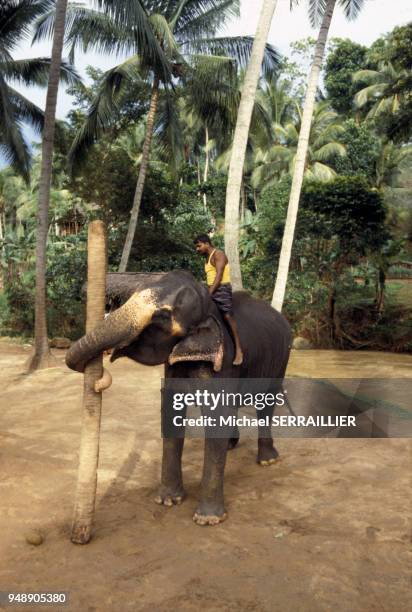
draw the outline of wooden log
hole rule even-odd
[[[95,506],[99,449],[102,394],[95,391],[95,384],[103,375],[103,356],[100,355],[87,364],[84,373],[83,408],[78,474],[74,514],[71,535],[71,542],[83,544],[90,542]],[[103,221],[94,221],[89,224],[88,237],[88,262],[87,307],[86,334],[91,332],[98,322],[104,318],[105,306],[105,293],[107,258],[106,229]]]

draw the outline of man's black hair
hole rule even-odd
[[[196,244],[199,242],[206,243],[211,245],[212,243],[208,235],[206,234],[201,234],[197,236],[196,237],[194,240],[194,244]]]

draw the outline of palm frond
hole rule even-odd
[[[6,78],[27,86],[37,85],[43,87],[47,86],[49,78],[50,66],[51,61],[50,58],[39,58],[16,60],[0,62],[0,68],[3,75]],[[62,60],[61,65],[60,78],[63,83],[69,85],[75,85],[81,83],[81,78],[73,66]]]
[[[384,92],[385,86],[380,83],[378,83],[364,88],[357,93],[354,98],[355,105],[359,108],[363,107],[364,105],[372,99],[375,99],[381,96]]]
[[[236,73],[233,61],[226,57],[202,55],[190,56],[190,71],[185,81],[188,109],[192,111],[208,125],[218,124],[222,130],[230,131],[234,120],[239,101],[239,92]]]
[[[365,0],[339,0],[339,4],[343,9],[346,16],[348,20],[355,20],[359,14],[363,7]]]
[[[149,20],[155,33],[157,37],[161,42],[162,46],[167,52],[169,56],[173,57],[178,55],[178,47],[174,38],[172,30],[164,16],[160,14],[156,13],[149,16]]]
[[[16,48],[23,38],[29,36],[33,22],[52,7],[54,3],[53,0],[2,0],[0,11],[0,50],[8,50],[9,52]]]
[[[288,144],[297,144],[299,136],[299,131],[297,126],[291,122],[288,122],[285,126],[285,130],[287,137]]]
[[[17,121],[27,123],[38,133],[41,133],[44,126],[44,111],[16,90],[8,86],[9,95],[14,115]]]
[[[140,78],[140,59],[136,56],[108,71],[103,75],[98,92],[89,109],[85,122],[76,135],[69,152],[68,158],[70,171],[76,171],[85,159],[90,148],[102,132],[112,125],[118,111],[125,84]]]
[[[389,97],[384,97],[380,99],[375,103],[367,114],[367,118],[374,118],[383,113],[395,113],[399,107],[397,99],[395,100],[396,96],[387,96]]]
[[[156,119],[155,130],[155,135],[159,144],[160,151],[168,160],[171,167],[172,171],[176,171],[181,163],[183,156],[182,128],[180,124],[176,101],[171,94],[163,97],[162,102],[159,106]]]
[[[354,73],[352,77],[353,82],[358,82],[360,81],[372,83],[382,82],[382,76],[380,72],[376,70],[364,69],[365,70],[360,70]]]
[[[128,52],[136,52],[133,33],[125,27],[119,27],[104,13],[90,9],[79,3],[72,3],[68,5],[66,20],[66,29],[65,44],[70,47],[70,58],[73,62],[75,50],[79,47],[84,53],[90,49],[107,54],[118,55]],[[55,24],[55,9],[54,8],[38,20],[35,27],[35,32],[32,44],[52,37]]]
[[[315,162],[310,169],[305,172],[305,177],[310,179],[311,178],[315,179],[320,181],[327,182],[331,180],[336,176],[336,172],[330,167],[320,162]]]
[[[313,146],[315,149],[320,147],[329,142],[334,141],[338,141],[339,137],[344,133],[345,129],[341,123],[337,122],[332,122],[328,124],[320,126],[315,124],[313,131]]]
[[[208,38],[187,42],[182,45],[184,52],[189,53],[199,52],[204,54],[226,56],[236,60],[240,68],[245,68],[249,61],[253,44],[253,37],[247,36],[238,36],[232,37]],[[280,56],[276,49],[271,45],[267,44],[265,50],[262,66],[262,73],[267,78],[277,71],[280,61]]]
[[[281,140],[286,141],[289,137],[288,131],[287,130],[284,126],[277,122],[274,122],[272,126],[273,133],[278,140],[281,141]]]
[[[252,172],[251,181],[252,187],[261,189],[263,193],[268,189],[274,185],[285,172],[285,166],[278,161],[276,162],[270,163],[256,167]]]
[[[327,5],[327,0],[308,0],[308,11],[309,17],[312,27],[319,27],[320,24],[323,18],[324,13]]]
[[[135,0],[132,2],[129,0],[95,0],[96,6],[111,19],[115,26],[122,28],[132,33],[133,39],[136,47],[135,52],[140,55],[143,64],[145,64],[155,71],[159,77],[165,82],[170,81],[172,75],[169,63],[153,30],[149,21],[149,16],[142,0]]]
[[[171,67],[158,39],[150,23],[148,15],[141,0],[94,0],[98,10],[93,10],[78,4],[72,4],[67,16],[67,28],[66,43],[71,45],[70,58],[73,58],[75,48],[82,48],[83,52],[91,48],[101,52],[119,54],[127,52],[139,55],[143,64],[155,71],[164,82],[168,82],[172,79]],[[54,29],[54,11],[49,11],[49,15],[38,22],[34,41],[51,36]]]
[[[336,142],[330,142],[317,149],[313,155],[313,159],[320,161],[327,161],[332,159],[336,156],[346,156],[346,148],[343,144]]]
[[[0,74],[0,150],[5,160],[23,177],[26,182],[29,182],[30,164],[30,153],[28,145],[25,141],[18,121],[15,116],[9,89],[5,81]]]
[[[257,95],[255,102],[252,114],[251,124],[250,129],[250,137],[263,133],[269,134],[271,131],[271,118],[266,108],[261,99]],[[240,100],[240,94],[239,96],[239,102]],[[236,108],[239,106],[236,104]]]
[[[178,40],[182,41],[194,40],[205,37],[213,37],[217,31],[222,28],[232,19],[239,16],[239,1],[229,0],[214,0],[211,2],[191,2],[192,7],[186,1],[186,10],[182,10],[178,19],[172,18],[171,25]]]

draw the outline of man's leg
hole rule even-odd
[[[235,357],[232,365],[241,365],[243,358],[243,354],[241,346],[240,339],[236,322],[233,316],[227,313],[224,313],[224,317],[230,327],[235,344]]]

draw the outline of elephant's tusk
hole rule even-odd
[[[110,387],[112,383],[112,377],[109,371],[105,368],[103,370],[103,374],[101,378],[95,382],[94,389],[96,393],[98,393],[102,392]]]

